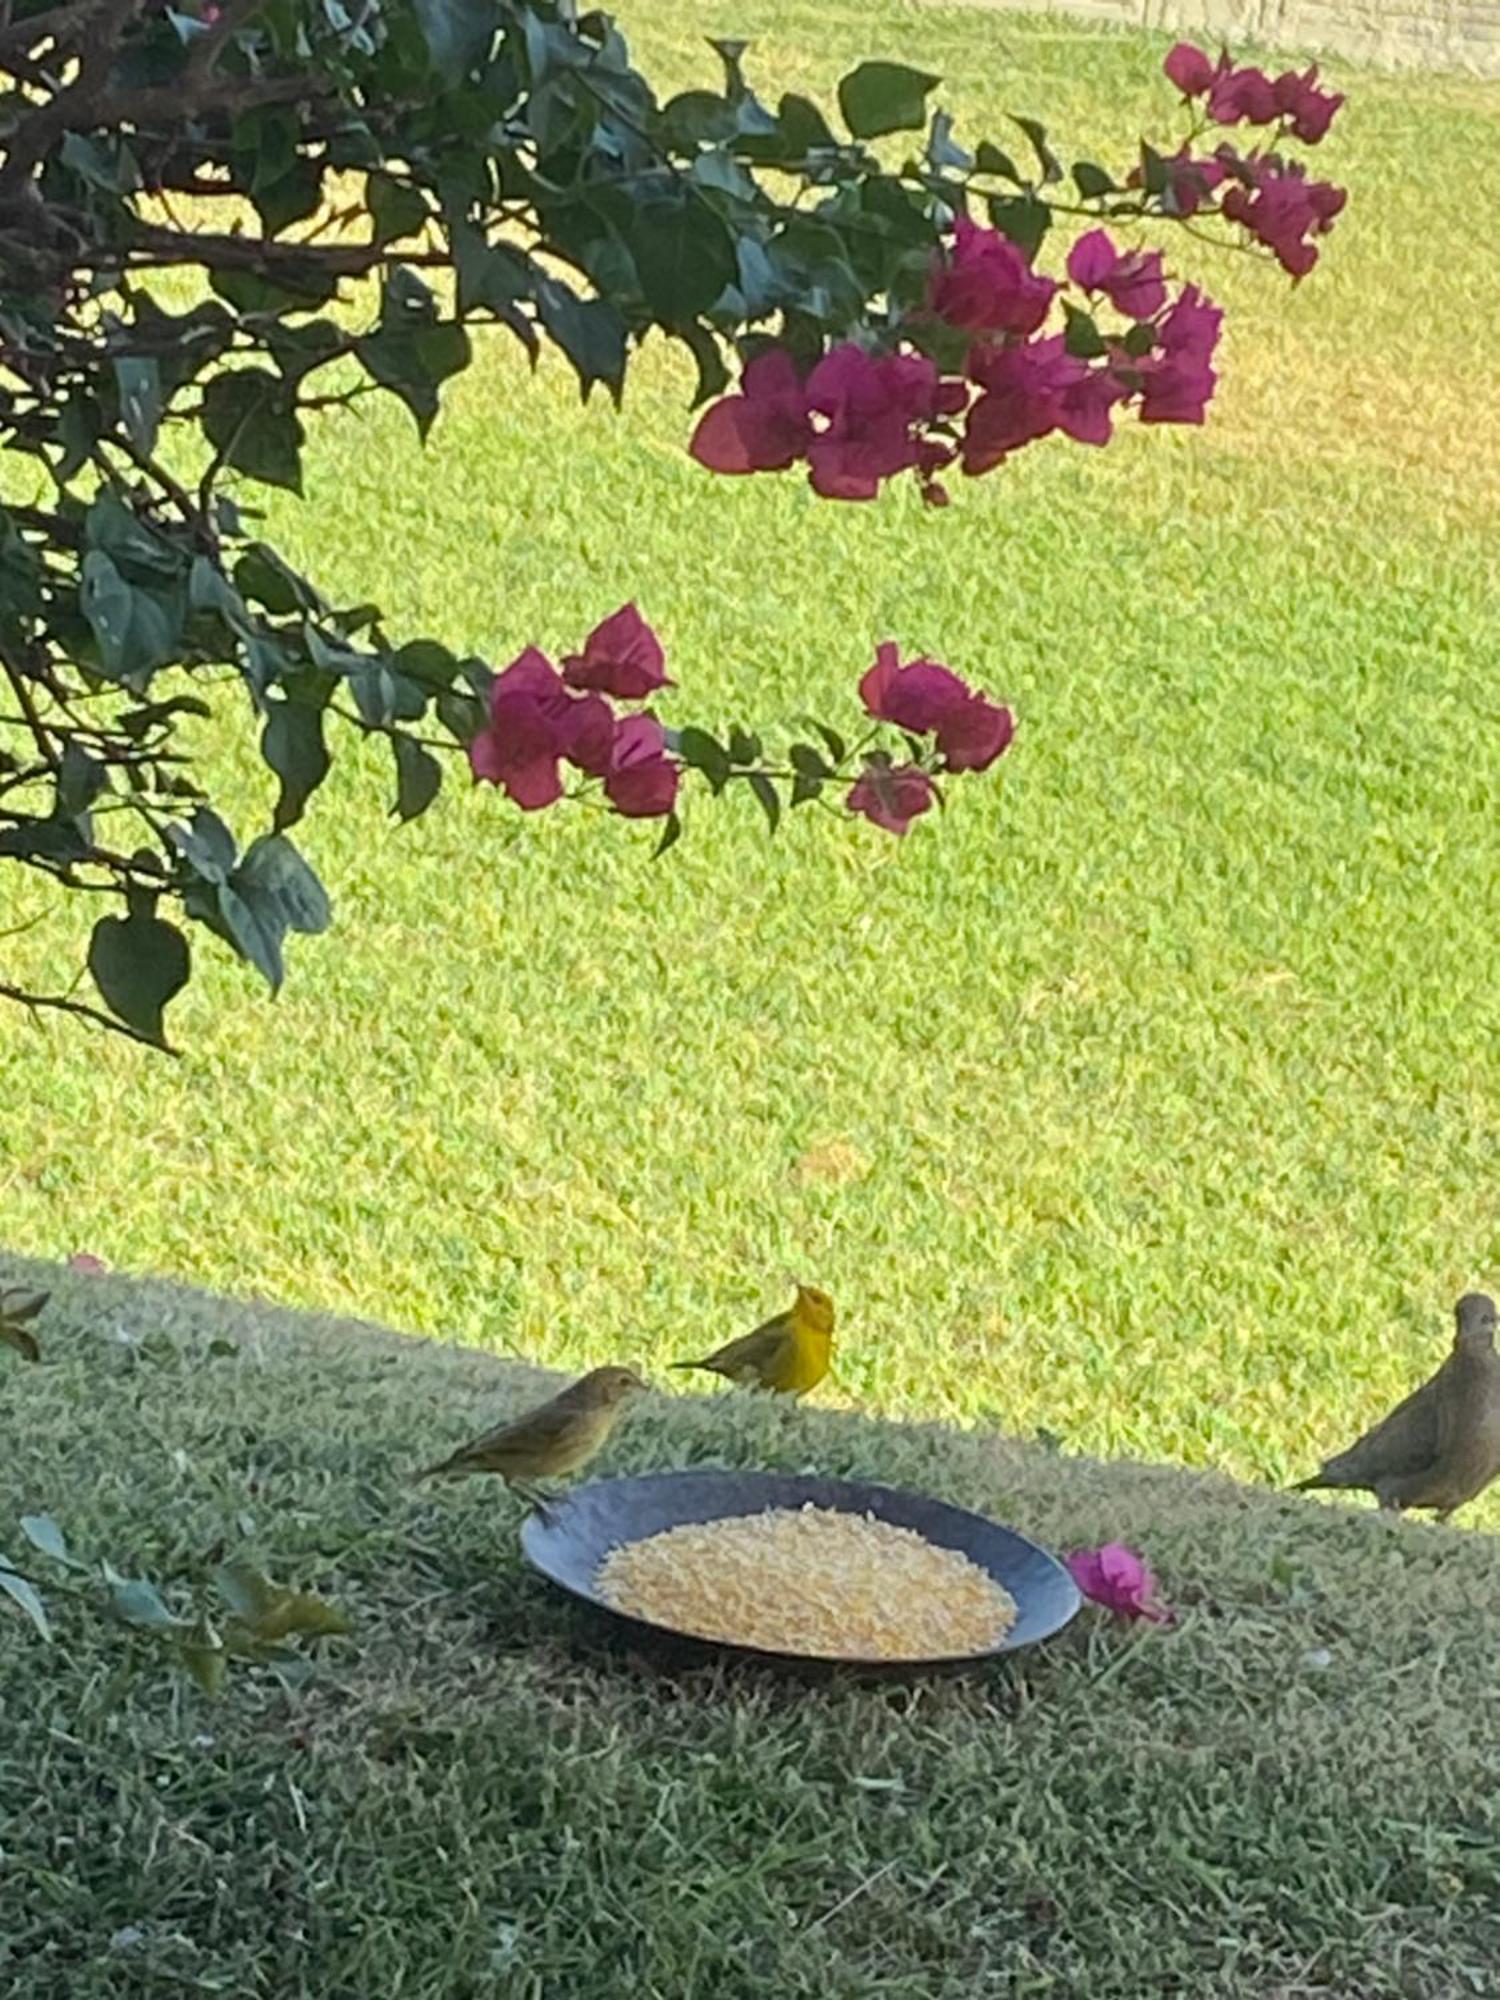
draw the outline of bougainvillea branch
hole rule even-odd
[[[558,665],[524,642],[500,669],[439,639],[392,634],[378,608],[341,609],[255,532],[245,499],[263,485],[301,491],[308,429],[366,394],[395,395],[425,439],[446,389],[488,334],[562,352],[581,386],[621,400],[632,356],[653,331],[677,342],[696,368],[694,456],[717,473],[803,472],[831,500],[868,500],[906,476],[934,503],[1048,436],[1100,446],[1131,411],[1144,423],[1200,423],[1215,388],[1220,311],[1152,236],[1207,230],[1306,276],[1344,197],[1290,154],[1323,138],[1340,102],[1310,71],[1272,78],[1182,45],[1168,57],[1161,110],[1182,129],[1112,170],[1083,159],[1066,171],[1041,123],[1014,119],[1021,159],[989,138],[961,147],[924,70],[862,62],[819,105],[803,95],[758,96],[740,43],[716,41],[714,84],[662,98],[635,66],[612,21],[550,0],[177,0],[14,1],[0,21],[0,72],[11,84],[0,132],[0,439],[12,501],[0,505],[0,860],[33,889],[18,914],[47,916],[68,893],[104,898],[85,965],[103,1008],[72,998],[80,968],[53,966],[39,991],[0,964],[0,994],[166,1045],[165,1009],[190,978],[195,929],[281,983],[287,936],[328,927],[329,898],[292,838],[349,730],[389,745],[396,816],[416,820],[441,792],[446,755],[526,811],[580,796],[654,826],[657,852],[680,836],[688,792],[751,791],[770,821],[812,801],[899,835],[958,778],[990,769],[1012,740],[1011,712],[943,666],[867,642],[855,744],[832,722],[768,751],[759,732],[683,722],[659,638],[632,605],[608,618]],[[182,724],[207,717],[229,730],[247,716],[278,791],[268,825],[237,835],[203,789]],[[1060,259],[1047,240],[1057,217],[1071,225]],[[188,293],[160,286],[171,270],[197,275]]]

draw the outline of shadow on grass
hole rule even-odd
[[[16,1998],[189,1990],[284,1996],[638,1996],[912,1996],[912,2000],[1017,1992],[1106,1996],[1486,1993],[1500,1942],[1492,1885],[1500,1866],[1494,1683],[1500,1550],[1494,1540],[1263,1493],[1168,1469],[1091,1463],[997,1436],[719,1393],[652,1396],[620,1427],[599,1472],[717,1463],[876,1478],[979,1508],[1056,1548],[1118,1536],[1146,1549],[1183,1616],[1174,1632],[1129,1631],[1088,1610],[1059,1638],[1000,1667],[907,1685],[806,1684],[753,1664],[674,1667],[603,1641],[598,1623],[523,1568],[515,1539],[523,1510],[495,1481],[412,1487],[416,1467],[550,1387],[542,1371],[364,1326],[144,1281],[9,1262],[0,1281],[53,1284],[36,1367],[0,1353],[0,1547],[14,1556],[21,1512],[51,1513],[79,1553],[155,1579],[170,1599],[223,1550],[334,1598],[355,1620],[299,1689],[239,1668],[215,1704],[178,1680],[149,1645],[65,1606],[52,1649],[0,1624],[8,1915],[0,1965]]]

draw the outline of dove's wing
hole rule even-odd
[[[1326,1461],[1319,1477],[1329,1485],[1363,1486],[1419,1473],[1431,1465],[1440,1450],[1440,1431],[1446,1421],[1444,1413],[1447,1365],[1407,1397],[1345,1451]]]

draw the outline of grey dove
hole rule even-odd
[[[1497,1307],[1492,1297],[1470,1292],[1455,1307],[1456,1330],[1452,1351],[1437,1372],[1346,1450],[1327,1460],[1316,1475],[1300,1482],[1291,1490],[1346,1489],[1371,1491],[1382,1509],[1431,1508],[1440,1522],[1483,1491],[1500,1473],[1500,1356],[1496,1352]]]

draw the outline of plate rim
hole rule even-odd
[[[534,1508],[523,1518],[519,1537],[522,1556],[531,1569],[575,1601],[641,1632],[754,1659],[815,1667],[886,1671],[935,1670],[977,1666],[1052,1639],[1076,1617],[1085,1600],[1061,1556],[1022,1531],[977,1510],[917,1489],[836,1475],[782,1472],[773,1469],[709,1465],[672,1468],[587,1481],[546,1503],[555,1518],[583,1496],[626,1485],[663,1484],[706,1476],[814,1483],[904,1499],[918,1499],[978,1521],[1013,1538],[1052,1567],[1072,1597],[1066,1612],[1047,1630],[1018,1641],[1005,1634],[997,1644],[978,1653],[875,1657],[783,1651],[737,1640],[720,1639],[622,1611],[546,1568],[534,1543],[549,1531],[546,1519]]]

